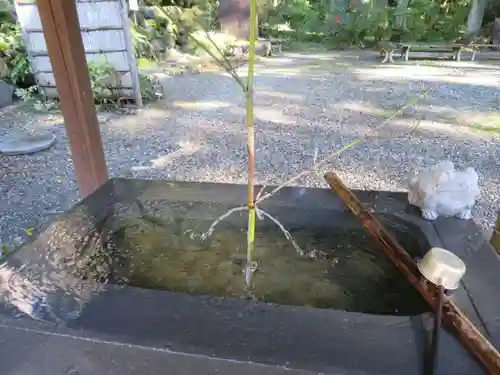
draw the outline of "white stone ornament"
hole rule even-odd
[[[422,217],[428,220],[434,220],[441,216],[453,216],[467,220],[472,218],[471,210],[476,200],[480,194],[478,183],[478,175],[473,168],[468,168],[462,171],[455,171],[452,161],[442,161],[432,167],[417,174],[410,181],[408,191],[408,199],[409,203],[420,208],[422,213]]]

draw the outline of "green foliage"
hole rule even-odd
[[[366,3],[358,0],[350,0],[344,8],[337,6],[338,2],[322,0],[282,0],[274,7],[274,0],[260,0],[259,19],[261,23],[261,33],[265,36],[290,38],[294,40],[328,43],[333,46],[346,46],[350,45],[369,46],[383,40],[429,41],[453,41],[464,35],[470,0],[454,0],[450,1],[434,0],[410,0],[407,9],[401,9],[393,7],[382,7],[373,0]]]
[[[118,107],[121,103],[121,98],[119,97],[117,88],[120,83],[121,73],[116,70],[111,63],[107,62],[104,58],[100,60],[88,62],[89,75],[93,97],[97,106],[108,108]],[[58,102],[54,100],[49,100],[39,95],[37,86],[35,85],[26,88],[18,88],[15,95],[25,102],[31,104],[36,110],[43,111],[49,111],[58,108]],[[152,101],[161,96],[161,88],[157,79],[149,75],[140,74],[141,95],[145,101]]]
[[[5,63],[7,70],[5,79],[14,84],[23,87],[27,86],[27,83],[33,82],[33,76],[30,63],[27,55],[19,26],[15,24],[8,23],[0,26],[0,59]]]
[[[162,89],[158,79],[151,75],[142,74],[142,72],[139,76],[141,91],[141,95],[144,101],[149,102],[153,101],[163,96]]]
[[[12,23],[13,21],[12,13],[13,9],[13,5],[11,0],[0,0],[0,25],[4,25],[7,23]]]
[[[7,245],[3,244],[0,244],[0,262],[4,262],[7,258],[8,254],[8,249]]]
[[[25,234],[30,237],[34,236],[33,235],[34,229],[33,227],[27,227],[29,228],[22,229]]]
[[[142,28],[135,25],[130,20],[130,25],[132,44],[135,56],[138,58],[143,58],[151,59],[155,57],[155,53],[154,48],[148,36],[147,31]]]
[[[98,105],[119,105],[120,99],[117,94],[116,88],[119,86],[121,78],[121,73],[117,71],[112,64],[103,59],[99,61],[88,62],[89,74],[94,99]],[[152,101],[161,96],[160,85],[157,79],[151,75],[139,74],[139,78],[142,98],[146,101]]]
[[[220,9],[219,8],[219,0],[209,0],[199,6],[204,12],[205,23],[207,30],[213,30],[220,29],[219,14]]]
[[[116,92],[114,88],[118,87],[120,82],[120,73],[116,71],[112,64],[103,59],[99,61],[89,61],[88,66],[89,74],[93,96],[97,104],[110,104],[116,101]]]
[[[310,2],[306,0],[288,0],[283,2],[277,7],[276,11],[280,16],[280,18],[292,28],[296,30],[302,27],[308,29],[312,26],[313,28],[320,17],[320,14],[315,8],[311,6]]]
[[[352,7],[345,17],[344,24],[335,22],[336,27],[332,30],[334,32],[329,34],[331,40],[338,45],[350,44],[359,46],[372,45],[379,41],[389,39],[391,35],[391,29],[390,18],[392,14],[391,9],[373,7],[369,4],[359,4],[358,6]]]
[[[40,111],[50,111],[58,108],[59,104],[56,100],[49,100],[40,96],[38,93],[38,88],[35,84],[31,86],[26,88],[16,88],[15,95],[19,98],[25,103],[32,105],[35,110]]]
[[[407,21],[405,27],[400,30],[401,39],[413,41],[451,41],[455,40],[464,34],[466,27],[465,27],[468,14],[468,1],[446,3],[442,3],[435,0],[411,0],[407,11],[403,13],[406,17]]]
[[[0,0],[0,77],[20,87],[29,87],[34,81],[33,75],[22,37],[21,31],[19,25],[14,22],[13,11],[13,2],[10,0]]]
[[[187,43],[187,35],[192,32],[202,29],[207,30],[217,25],[218,14],[218,1],[214,0],[208,0],[198,5],[194,5],[189,8],[175,5],[169,6],[161,6],[159,1],[150,1],[150,6],[147,12],[148,16],[140,12],[136,12],[133,18],[135,20],[130,22],[133,46],[136,57],[157,60],[177,45],[186,47]]]
[[[233,46],[237,45],[237,40],[229,35],[220,33],[200,31],[202,30],[190,33],[190,51],[195,54],[199,55],[205,53],[211,56],[216,56],[219,58],[230,55],[230,51]]]
[[[274,0],[263,0],[259,5],[259,20],[261,24],[261,33],[265,36],[272,36],[277,37],[288,36],[295,40],[310,41],[320,41],[322,38],[322,33],[328,13],[325,7],[326,2],[315,2],[307,0],[286,0],[280,1],[276,7],[273,6]]]
[[[349,0],[344,5],[337,0],[258,0],[258,11],[260,36],[289,39],[291,45],[296,42],[310,42],[321,43],[332,47],[347,46],[372,46],[383,40],[427,41],[432,42],[458,40],[465,32],[465,27],[470,4],[470,0],[410,0],[407,9],[380,6],[380,2],[373,0],[366,2],[359,0]],[[156,18],[150,22],[138,22],[133,32],[137,56],[144,57],[154,60],[159,58],[152,41],[160,39],[166,34],[164,30],[170,27],[168,49],[183,37],[182,30],[191,34],[201,30],[212,30],[218,26],[218,0],[199,0],[189,9],[178,6],[163,6],[159,0],[152,0],[147,3],[154,6]],[[198,54],[201,48],[191,44],[186,52]],[[204,43],[208,48],[210,43]],[[157,23],[161,19],[163,24]]]

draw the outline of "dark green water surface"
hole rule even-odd
[[[295,241],[309,256],[300,255],[278,227],[269,220],[258,221],[256,234],[255,253],[257,268],[254,274],[254,296],[261,301],[290,305],[309,306],[378,314],[415,315],[429,310],[425,302],[409,283],[402,277],[383,252],[369,237],[363,229],[343,229],[339,227],[305,228],[287,228]],[[199,235],[208,229],[213,221],[186,219],[160,219],[153,217],[142,217],[125,221],[121,229],[115,232],[101,255],[94,257],[93,267],[99,267],[99,259],[105,258],[114,264],[110,280],[138,287],[216,296],[247,297],[243,273],[246,257],[246,229],[228,219],[219,224],[211,236],[203,241]],[[409,234],[398,233],[398,239],[409,252],[419,253],[418,245]]]

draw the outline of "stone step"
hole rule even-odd
[[[25,134],[20,134],[0,136],[0,154],[5,155],[20,155],[29,154],[45,150],[50,147],[55,143],[56,139],[55,135],[48,133],[33,135]]]

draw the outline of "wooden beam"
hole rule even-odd
[[[108,175],[96,111],[93,98],[75,0],[38,0],[37,3],[44,34],[60,100],[61,107],[69,140],[73,162],[77,179],[82,197],[89,195],[108,180]]]
[[[414,261],[390,232],[385,229],[381,224],[363,205],[352,192],[343,183],[334,172],[325,173],[325,179],[330,186],[344,202],[374,239],[378,242],[382,249],[404,276],[419,292],[436,312],[439,308],[439,291],[437,286],[429,282],[422,277]],[[488,374],[493,375],[500,375],[500,354],[497,350],[480,332],[466,316],[448,297],[444,295],[442,321],[451,333],[456,337]]]

